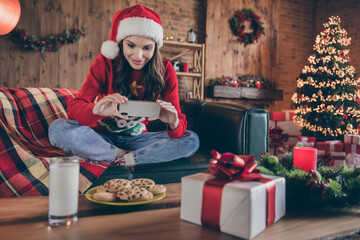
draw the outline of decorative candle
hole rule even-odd
[[[294,147],[293,152],[293,165],[302,170],[307,171],[312,170],[316,170],[317,162],[317,150],[316,148],[308,147]]]
[[[262,88],[262,85],[260,81],[256,81],[255,83],[255,87],[258,88]]]

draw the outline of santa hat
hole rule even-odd
[[[110,37],[110,40],[103,43],[101,48],[101,52],[103,56],[109,59],[115,59],[119,53],[119,49],[118,42],[129,36],[133,35],[147,37],[153,39],[157,43],[157,47],[160,48],[163,44],[163,30],[161,20],[158,14],[152,10],[141,5],[142,4],[137,4],[137,5],[118,11],[114,14],[112,21],[112,25]]]

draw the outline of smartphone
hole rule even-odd
[[[151,117],[156,118],[159,116],[160,110],[160,106],[155,102],[146,101],[128,100],[127,102],[120,104],[118,104],[118,109],[121,115],[131,116],[146,117]]]

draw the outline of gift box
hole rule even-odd
[[[316,148],[319,150],[329,151],[334,152],[343,152],[343,150],[344,146],[342,142],[338,141],[328,141],[324,142],[317,142],[316,144]]]
[[[285,215],[285,179],[280,177],[255,174],[268,181],[267,183],[260,180],[249,181],[235,180],[229,180],[225,182],[222,180],[218,180],[212,175],[208,173],[200,173],[188,176],[182,178],[181,197],[181,219],[193,223],[207,227],[210,227],[238,237],[248,239],[252,238],[264,230],[270,224],[277,221]],[[268,189],[272,189],[272,193],[268,193]]]
[[[295,116],[296,115],[292,112],[272,112],[270,115],[270,120],[275,121],[293,121]]]
[[[298,140],[296,144],[296,145],[300,145],[299,144],[305,147],[314,147],[315,145],[316,138],[315,137],[299,136],[298,135]]]
[[[297,141],[297,135],[298,137],[301,133],[301,129],[300,125],[296,122],[293,121],[294,119],[295,114],[291,112],[271,112],[270,117],[269,126],[275,128],[279,127],[283,129],[283,133],[288,135],[288,139],[284,142],[284,144],[295,145]]]
[[[345,143],[344,142],[345,150],[346,155],[352,153],[360,154],[360,145],[357,144]]]
[[[276,154],[275,152],[275,148],[270,148],[270,146],[268,152],[272,155],[276,156],[280,159],[284,158],[286,153],[291,152],[295,146],[296,145],[283,144],[285,145],[282,145],[277,148],[276,149]]]
[[[344,137],[344,143],[356,144],[360,145],[360,135],[350,134],[345,134]]]
[[[301,133],[301,128],[298,123],[293,121],[295,114],[292,112],[271,112],[270,115],[270,119],[269,124],[270,128],[269,135],[269,153],[273,155],[279,155],[279,150],[278,152],[279,147],[284,147],[285,145],[294,146],[297,142],[297,138]]]
[[[334,160],[334,164],[331,166],[330,167],[336,171],[338,171],[346,164],[346,160],[344,159],[342,160]]]
[[[357,167],[360,167],[360,155],[355,153],[351,153],[347,155],[345,161],[348,167],[353,169]]]
[[[333,158],[336,159],[345,159],[346,155],[346,153],[344,152],[336,152],[332,151],[318,150],[317,152],[318,156],[323,156],[327,154]]]
[[[344,152],[337,152],[321,150],[317,150],[319,158],[323,158],[321,159],[326,162],[332,169],[336,170],[336,171],[341,169],[346,162],[345,160],[346,158],[346,153]]]

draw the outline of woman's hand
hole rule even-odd
[[[160,105],[161,109],[160,108],[160,113],[158,119],[165,123],[168,123],[171,130],[172,130],[176,129],[179,124],[178,114],[176,109],[173,105],[172,103],[160,100],[155,101]]]
[[[111,94],[106,96],[100,100],[96,103],[93,109],[93,113],[97,115],[104,116],[117,116],[121,118],[127,119],[128,117],[120,114],[117,108],[117,105],[120,104],[125,103],[128,99],[127,97],[123,96],[118,93],[114,93],[116,94]]]

